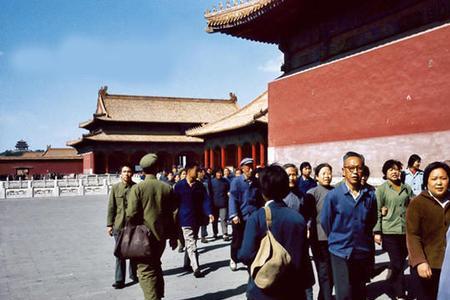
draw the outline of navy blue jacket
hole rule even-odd
[[[323,228],[328,237],[329,251],[333,254],[344,259],[348,259],[352,256],[361,258],[368,257],[373,254],[373,237],[372,230],[377,221],[377,203],[374,191],[365,187],[360,190],[360,194],[355,202],[346,184],[342,183],[326,195],[320,219]]]
[[[237,216],[246,221],[250,215],[260,207],[262,203],[262,198],[257,181],[254,179],[246,179],[244,175],[240,176],[234,178],[230,186],[229,207],[229,218],[231,219]]]
[[[178,217],[180,226],[185,227],[197,227],[201,225],[206,225],[208,222],[208,217],[211,213],[210,201],[205,187],[200,181],[196,180],[192,186],[189,185],[186,179],[182,179],[174,187],[174,192],[177,197],[179,204]]]
[[[277,241],[284,247],[291,257],[291,266],[278,285],[267,291],[262,290],[256,286],[253,280],[250,276],[247,288],[247,297],[251,299],[265,300],[284,299],[295,299],[295,295],[305,293],[305,289],[314,285],[314,278],[307,248],[306,237],[306,224],[304,219],[299,213],[292,209],[287,207],[283,201],[279,202],[271,202],[268,204],[271,210],[272,216],[272,224],[271,231]],[[267,229],[264,209],[260,208],[258,211],[251,215],[246,224],[243,241],[241,247],[238,252],[238,259],[249,267],[252,263],[260,246],[260,242],[265,235]]]
[[[303,176],[300,176],[297,182],[298,186],[298,187],[302,193],[306,194],[308,190],[317,186],[317,184],[315,180],[311,178],[309,178],[305,180],[304,181]]]
[[[228,193],[230,189],[230,184],[228,180],[224,178],[219,179],[215,178],[214,177],[211,181],[211,187],[212,191],[210,194],[212,201],[213,205],[217,208],[226,208],[228,205]]]

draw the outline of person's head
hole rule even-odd
[[[180,179],[180,174],[177,173],[176,175],[175,173],[174,180],[175,183],[179,181]]]
[[[214,170],[214,175],[216,179],[221,179],[223,176],[223,170],[220,168],[218,168]]]
[[[186,178],[188,181],[192,181],[197,179],[198,173],[199,164],[195,162],[189,162],[191,163],[187,163],[185,167],[186,173]]]
[[[240,163],[240,165],[242,172],[246,178],[250,178],[253,168],[253,164],[254,162],[252,158],[244,158]]]
[[[285,170],[281,166],[273,164],[266,167],[260,172],[259,181],[263,197],[266,201],[271,200],[278,201],[282,201],[286,196],[289,192],[289,179],[287,174]]]
[[[133,171],[130,165],[124,165],[119,169],[121,170],[120,175],[121,180],[125,183],[130,183],[132,180]]]
[[[353,186],[360,186],[361,182],[362,173],[364,164],[364,158],[361,154],[354,152],[350,151],[345,154],[343,158],[343,166],[342,170],[345,179],[347,183]]]
[[[332,179],[332,166],[327,163],[322,163],[317,166],[316,166],[314,171],[316,179],[320,185],[325,186],[330,186]]]
[[[289,180],[289,186],[292,187],[296,185],[298,177],[298,171],[297,167],[293,164],[289,164],[291,163],[287,164],[286,164],[283,166],[288,176]]]
[[[206,174],[207,172],[210,176],[213,172],[212,168],[208,167],[206,170]]]
[[[141,158],[140,163],[139,163],[142,169],[143,174],[146,175],[153,174],[151,175],[156,175],[157,173],[157,164],[158,158],[156,154],[152,153],[148,153]]]
[[[241,169],[236,169],[235,172],[235,176],[238,177],[242,175],[242,173]]]
[[[230,176],[231,172],[229,168],[225,167],[223,171],[223,175],[224,177],[228,177]]]
[[[385,162],[382,167],[383,179],[387,180],[391,182],[398,182],[400,179],[401,171],[403,166],[401,162],[397,160],[391,159]]]
[[[305,161],[300,164],[299,169],[302,177],[309,178],[311,176],[312,170],[311,164],[309,162]]]
[[[442,162],[433,162],[426,167],[424,171],[423,182],[423,188],[427,190],[434,196],[439,199],[443,199],[447,195],[449,186],[450,167],[446,164]]]
[[[204,168],[199,168],[201,167],[197,168],[197,177],[199,180],[203,180],[205,178],[206,172]]]
[[[368,166],[364,165],[363,167],[361,179],[361,184],[362,186],[366,185],[370,176],[370,170]]]
[[[167,175],[167,180],[169,181],[173,181],[174,177],[174,176],[173,172],[169,172]]]
[[[416,154],[413,154],[409,157],[407,166],[408,168],[418,170],[420,167],[421,162],[421,158],[420,156]]]
[[[182,169],[179,174],[180,180],[182,180],[186,178],[187,174],[187,169]]]

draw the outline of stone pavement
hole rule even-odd
[[[9,199],[0,200],[0,300],[16,300],[120,299],[131,300],[144,298],[139,285],[130,285],[121,290],[114,290],[111,286],[114,280],[113,238],[106,235],[105,225],[107,200],[106,196],[77,196],[73,197]],[[245,299],[247,272],[242,266],[237,272],[231,272],[228,266],[229,250],[228,244],[221,241],[212,241],[207,244],[199,244],[200,262],[206,274],[205,278],[196,279],[181,268],[184,254],[166,248],[163,258],[163,267],[165,278],[166,299],[181,300],[199,299],[204,300],[235,299]],[[387,275],[385,270],[369,285],[369,294],[375,299],[389,299],[384,293],[386,285],[382,279]],[[388,258],[384,254],[377,257],[377,262],[382,264]],[[314,288],[315,299],[318,292],[317,283]]]

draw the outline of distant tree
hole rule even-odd
[[[7,150],[5,151],[1,153],[0,152],[0,156],[20,156],[23,154],[20,152],[11,150]]]
[[[23,140],[19,140],[16,144],[16,150],[21,151],[27,151],[29,147],[27,142]]]

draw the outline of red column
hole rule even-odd
[[[256,155],[256,145],[254,142],[251,146],[252,156],[253,162],[254,160],[253,167],[254,168],[256,168],[256,162],[257,164]]]
[[[265,145],[262,143],[258,144],[260,145],[260,165],[263,166],[265,165]]]
[[[239,165],[242,159],[242,147],[241,145],[237,145],[237,165],[238,169],[240,167]]]
[[[208,151],[210,151],[210,166],[208,167],[213,168],[215,167],[214,162],[214,150],[212,148]]]
[[[221,167],[224,168],[225,168],[226,162],[225,147],[221,147]]]
[[[209,163],[208,158],[209,154],[208,153],[208,149],[205,149],[204,152],[204,167],[207,168],[208,168]]]
[[[105,153],[105,174],[108,173],[109,173],[109,157],[108,153]]]
[[[96,170],[97,171],[95,167],[95,161],[96,157],[95,152],[92,152],[92,159],[91,163],[92,169],[92,174],[96,174]]]

